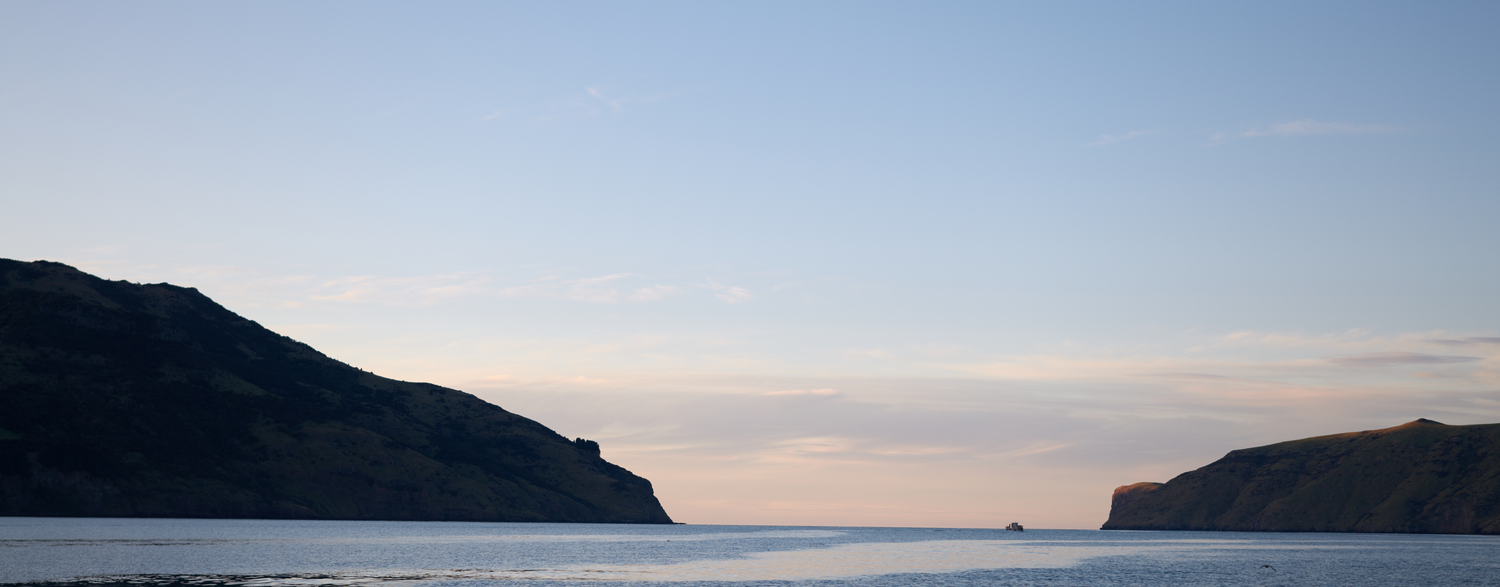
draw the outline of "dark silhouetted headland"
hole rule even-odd
[[[0,260],[0,516],[95,516],[671,523],[648,481],[602,459],[594,441],[568,439],[535,422],[458,391],[433,385],[390,380],[356,369],[227,310],[192,288],[103,280],[59,263]]]
[[[1234,451],[1208,466],[1183,474],[1166,483],[1139,483],[1115,489],[1110,516],[1102,529],[1439,533],[1462,534],[1500,534],[1500,424],[1452,426],[1421,419],[1394,428],[1317,437]]]

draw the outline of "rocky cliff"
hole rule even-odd
[[[535,422],[459,391],[432,385],[391,380],[356,369],[228,311],[194,289],[103,280],[58,263],[0,260],[0,516],[111,516],[670,523],[648,481],[602,459],[596,442],[565,438]]]
[[[1500,424],[1451,426],[1423,419],[1391,428],[1318,437],[1234,451],[1208,466],[1183,474],[1164,484],[1142,483],[1116,488],[1109,518],[1102,529],[1444,533],[1461,534],[1500,534]]]

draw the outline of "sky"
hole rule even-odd
[[[599,440],[605,458],[649,479],[674,520],[702,524],[1098,528],[1117,485],[1170,479],[1240,448],[1427,419],[1453,424],[1500,423],[1500,75],[1500,5],[1492,2],[1020,3],[990,2],[255,2],[0,2],[0,258],[59,261],[108,279],[193,286],[233,311],[350,364],[394,379],[431,382],[469,392],[569,436]]]

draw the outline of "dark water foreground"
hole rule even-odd
[[[1032,530],[1020,533],[991,530],[954,529],[389,522],[126,519],[0,518],[0,584],[66,586],[246,586],[250,587],[560,585],[619,582],[680,585],[1164,585],[1500,585],[1500,537],[1378,534],[1313,534]]]

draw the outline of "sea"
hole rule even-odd
[[[626,584],[678,586],[1188,586],[1395,586],[1500,585],[1500,536],[1297,533],[1168,532],[1027,529],[1021,533],[994,529],[337,521],[42,518],[0,517],[0,586],[263,587],[366,586],[458,587]]]

